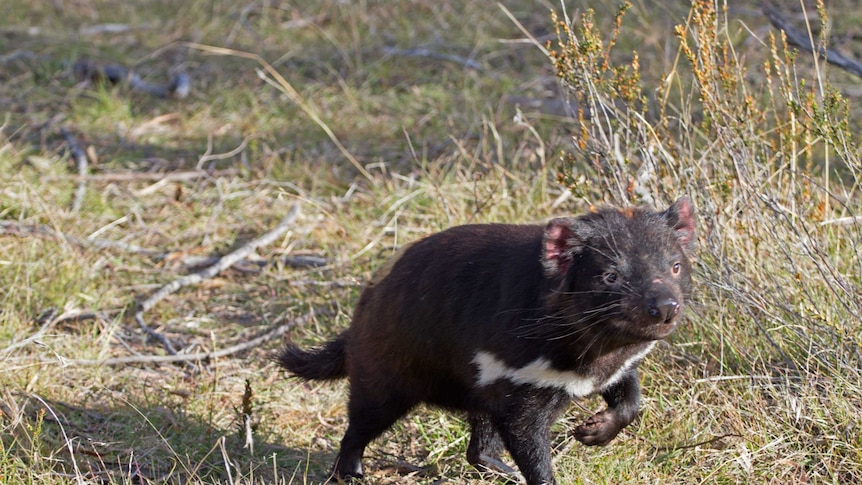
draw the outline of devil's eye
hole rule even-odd
[[[681,268],[681,263],[677,262],[673,264],[672,269],[672,273],[676,275],[677,274],[680,272]]]
[[[612,286],[616,285],[619,279],[619,274],[615,271],[611,270],[604,273],[602,277],[602,280],[605,285]]]

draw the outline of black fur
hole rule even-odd
[[[554,483],[549,447],[549,429],[575,393],[600,393],[609,406],[575,429],[575,438],[587,445],[605,445],[638,414],[640,394],[636,365],[655,340],[665,338],[673,331],[691,290],[689,255],[694,243],[694,216],[690,201],[683,197],[662,213],[645,208],[604,209],[576,218],[554,219],[546,227],[491,224],[455,227],[413,243],[384,268],[360,296],[350,329],[320,349],[305,352],[289,344],[278,361],[293,374],[308,379],[331,379],[350,376],[349,422],[333,472],[340,478],[362,477],[361,457],[366,445],[421,401],[466,412],[472,432],[466,458],[480,470],[508,470],[499,455],[506,448],[529,484]],[[522,370],[539,368],[540,380]]]
[[[289,342],[277,357],[277,361],[280,366],[291,371],[295,375],[304,379],[313,380],[329,380],[347,377],[347,372],[345,364],[345,343],[347,336],[347,331],[320,347],[305,351]]]

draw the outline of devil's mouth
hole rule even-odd
[[[679,320],[675,318],[669,321],[657,323],[653,322],[646,323],[642,323],[635,321],[618,321],[614,322],[616,327],[624,334],[637,341],[650,341],[661,340],[669,336],[675,329]]]
[[[654,324],[648,327],[650,333],[656,335],[660,339],[664,338],[670,335],[675,329],[677,325],[676,319],[670,321]]]

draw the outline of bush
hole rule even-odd
[[[697,306],[685,338],[700,345],[698,360],[712,363],[704,367],[705,379],[747,378],[769,406],[750,427],[789,438],[775,444],[777,456],[796,457],[805,476],[859,481],[861,432],[854,416],[860,414],[860,323],[862,319],[862,261],[857,243],[862,240],[859,188],[861,170],[858,143],[852,132],[848,102],[828,82],[823,60],[814,58],[817,76],[807,81],[796,65],[797,52],[789,46],[784,35],[769,35],[762,64],[744,63],[737,54],[729,32],[727,13],[708,0],[693,2],[687,23],[677,26],[674,32],[683,62],[660,78],[667,81],[654,89],[654,100],[644,95],[636,52],[626,64],[613,62],[628,5],[621,8],[609,40],[602,40],[589,10],[577,20],[555,17],[559,40],[551,55],[556,71],[577,102],[579,127],[559,178],[575,193],[593,200],[664,204],[683,194],[693,197],[698,208],[700,237]]]

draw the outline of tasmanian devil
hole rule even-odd
[[[641,395],[636,367],[657,342],[674,331],[691,289],[689,258],[695,241],[694,212],[689,198],[681,198],[661,213],[644,207],[601,208],[576,218],[555,218],[545,226],[492,224],[458,226],[427,237],[404,248],[383,267],[361,294],[349,328],[320,348],[305,351],[289,343],[278,358],[280,365],[303,379],[350,378],[349,421],[332,473],[342,479],[363,477],[361,458],[367,444],[420,402],[465,411],[472,431],[466,459],[480,470],[508,470],[498,457],[505,447],[529,484],[555,484],[550,457],[549,429],[570,399],[600,393],[608,406],[576,428],[573,436],[586,445],[605,445],[637,416]]]

